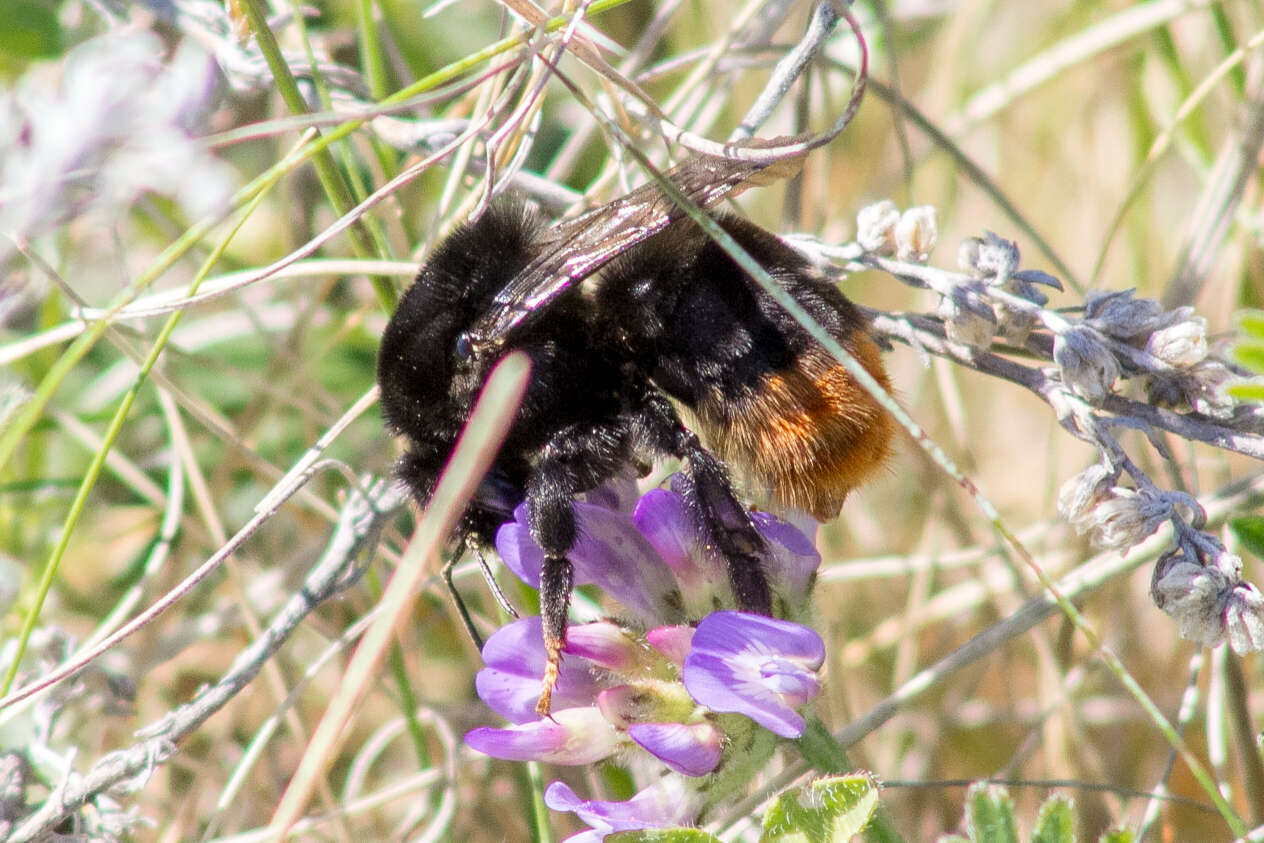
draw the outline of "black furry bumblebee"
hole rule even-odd
[[[525,351],[533,367],[524,400],[497,457],[459,523],[464,540],[486,546],[524,500],[531,534],[545,553],[539,595],[548,662],[538,711],[547,713],[564,640],[572,583],[569,554],[576,540],[575,498],[650,457],[669,456],[682,460],[685,495],[703,542],[724,560],[737,604],[743,610],[770,615],[774,604],[761,562],[765,545],[732,490],[726,461],[781,503],[826,520],[836,516],[847,493],[883,462],[889,452],[894,423],[866,391],[716,244],[651,184],[575,219],[547,229],[517,201],[499,201],[475,221],[460,227],[436,248],[401,301],[383,336],[378,368],[383,413],[389,428],[408,440],[397,471],[420,503],[427,502],[489,371],[510,350]],[[717,215],[717,222],[883,385],[887,383],[879,353],[860,311],[800,255],[768,231],[732,215]],[[706,206],[750,179],[740,166],[697,159],[668,174],[681,193]],[[675,405],[687,408],[712,450],[681,420]]]

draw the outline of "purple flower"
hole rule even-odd
[[[627,727],[628,735],[639,745],[661,760],[672,770],[686,776],[699,777],[714,771],[721,761],[722,753],[722,734],[708,722],[690,724],[674,723],[636,723]]]
[[[477,728],[466,734],[465,741],[471,748],[493,757],[509,760],[535,760],[558,764],[577,765],[591,764],[609,757],[620,747],[620,737],[614,728],[594,706],[557,711],[550,717],[501,729],[486,727]]]
[[[677,603],[678,585],[670,570],[653,547],[637,529],[629,514],[590,503],[578,502],[574,504],[579,530],[577,541],[568,557],[574,566],[576,585],[593,583],[648,621],[680,616],[672,609]],[[538,588],[543,552],[530,537],[526,507],[522,505],[515,510],[515,521],[504,524],[497,532],[496,547],[508,567],[527,584]]]
[[[686,688],[696,701],[714,711],[742,713],[783,738],[798,738],[805,728],[805,720],[794,710],[818,693],[819,685],[816,672],[824,661],[824,644],[812,629],[787,621],[733,612],[715,612],[701,622],[693,638],[691,651],[686,658],[682,677]]]
[[[698,794],[686,787],[684,781],[676,777],[667,776],[639,792],[630,800],[617,802],[580,799],[569,786],[559,781],[554,782],[545,790],[544,803],[553,810],[573,812],[594,830],[567,837],[567,843],[598,843],[608,834],[621,831],[678,827],[693,822],[700,808]]]
[[[697,617],[713,609],[719,596],[729,605],[733,604],[726,570],[706,550],[681,494],[674,490],[654,489],[642,496],[633,515],[636,527],[675,575],[688,615]],[[805,534],[808,524],[798,525],[789,523],[764,512],[753,512],[750,518],[767,544],[766,572],[774,589],[782,595],[791,608],[802,609],[806,604],[813,578],[820,563],[820,556],[813,543]]]
[[[540,692],[540,679],[546,662],[540,617],[535,616],[517,620],[500,629],[486,641],[482,653],[486,667],[477,674],[475,682],[479,697],[498,714],[513,723],[525,723],[540,718],[535,709]],[[574,707],[591,705],[600,685],[584,663],[575,659],[565,659],[553,695],[553,707],[560,710]],[[584,638],[576,626],[568,630],[568,639],[573,635]]]
[[[740,777],[708,775],[722,768],[731,746],[742,754],[729,760],[742,768],[759,769],[775,749],[774,735],[798,738],[805,724],[795,710],[818,692],[816,672],[823,660],[823,644],[813,631],[792,622],[714,609],[734,604],[725,564],[700,541],[695,521],[679,492],[656,488],[634,503],[627,483],[606,493],[600,489],[575,506],[579,538],[571,555],[578,583],[595,583],[629,610],[615,613],[628,622],[608,620],[569,625],[551,719],[540,719],[534,710],[546,659],[539,617],[518,620],[493,634],[482,651],[486,666],[475,679],[480,698],[513,724],[506,728],[477,728],[465,736],[468,746],[495,757],[581,765],[622,753],[634,756],[643,750],[672,772],[627,802],[582,801],[564,785],[555,782],[545,800],[552,808],[579,813],[595,830],[575,839],[596,840],[612,831],[673,826],[693,820],[704,806],[729,797]],[[820,556],[799,526],[756,512],[751,519],[768,545],[763,563],[780,612],[803,615]],[[497,547],[506,564],[529,584],[537,585],[543,555],[530,536],[524,507],[497,533]],[[755,726],[717,713],[741,713],[773,733],[754,743],[738,733]]]

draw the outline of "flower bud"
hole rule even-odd
[[[896,254],[899,260],[904,261],[921,263],[925,262],[934,248],[937,238],[937,226],[934,206],[919,206],[905,211],[901,216],[893,231],[893,237],[896,247]]]
[[[938,307],[938,314],[944,321],[946,334],[950,340],[975,348],[987,349],[991,344],[996,328],[996,318],[991,308],[977,295],[963,286],[953,287],[952,296],[941,296]]]
[[[900,221],[901,217],[894,203],[889,200],[883,200],[862,208],[857,215],[857,231],[856,240],[865,251],[882,256],[889,256],[895,253],[897,248],[894,231]]]
[[[1172,503],[1162,495],[1118,487],[1113,487],[1105,498],[1082,515],[1074,525],[1078,532],[1091,532],[1093,542],[1100,547],[1124,552],[1154,533],[1172,514]]]
[[[1073,325],[1055,336],[1053,354],[1054,362],[1058,365],[1064,382],[1074,392],[1091,403],[1098,403],[1110,393],[1120,372],[1116,358],[1091,328],[1081,325]]]
[[[1146,337],[1159,325],[1163,309],[1157,300],[1145,298],[1134,299],[1135,290],[1105,292],[1091,291],[1086,298],[1084,323],[1106,334],[1125,341]]]
[[[1181,368],[1193,366],[1206,358],[1209,350],[1206,336],[1207,324],[1206,319],[1200,316],[1191,316],[1153,332],[1147,341],[1146,346],[1147,351],[1170,365]]]

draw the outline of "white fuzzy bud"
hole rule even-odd
[[[1147,340],[1146,347],[1147,351],[1170,365],[1181,368],[1190,367],[1204,360],[1209,352],[1206,333],[1208,325],[1204,317],[1194,315],[1168,326],[1154,331]]]
[[[856,240],[866,252],[884,256],[889,256],[895,254],[897,246],[894,236],[894,231],[901,219],[900,214],[894,203],[889,200],[882,200],[862,208],[857,215],[857,231]]]
[[[901,216],[893,231],[897,258],[902,261],[923,263],[927,260],[937,241],[937,224],[934,206],[920,206],[906,210]]]

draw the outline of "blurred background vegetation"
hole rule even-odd
[[[240,530],[281,476],[373,387],[377,343],[395,296],[437,237],[474,208],[485,186],[488,133],[497,130],[499,168],[554,211],[583,194],[603,202],[640,175],[570,92],[556,81],[495,101],[521,48],[479,52],[530,29],[492,0],[333,0],[306,5],[0,0],[0,229],[17,238],[0,244],[4,426],[0,434],[0,594],[7,670],[27,629],[19,686],[165,593]],[[1230,339],[1238,309],[1264,304],[1258,163],[1264,108],[1264,11],[1256,2],[906,2],[855,3],[872,55],[873,85],[855,121],[835,142],[809,156],[803,178],[742,195],[741,212],[774,231],[849,241],[858,209],[881,198],[937,209],[940,244],[930,263],[952,269],[960,240],[991,230],[1020,243],[1025,263],[1064,280],[1050,306],[1074,308],[1088,289],[1118,289],[1199,307],[1217,340]],[[852,762],[889,781],[882,800],[907,840],[930,839],[959,825],[967,781],[1004,778],[1027,825],[1051,791],[1073,795],[1085,840],[1120,822],[1137,828],[1156,788],[1170,788],[1150,840],[1224,840],[1232,836],[1155,727],[1075,631],[1057,615],[926,688],[850,750]],[[849,500],[841,519],[822,528],[818,613],[830,656],[821,716],[838,730],[1040,591],[1032,576],[1003,554],[986,517],[909,441],[887,474]],[[398,450],[370,404],[328,446],[325,466],[197,588],[62,689],[0,712],[0,747],[27,749],[36,768],[26,795],[33,809],[71,769],[81,771],[222,675],[323,551],[352,479],[388,473]],[[464,751],[459,735],[493,719],[472,693],[479,660],[434,575],[310,811],[307,839],[529,839],[528,780],[520,768]],[[344,631],[371,609],[412,528],[403,512],[383,535],[369,577],[317,611],[256,680],[136,789],[84,811],[94,834],[117,821],[121,839],[244,840],[266,825],[349,656]],[[1052,576],[1067,573],[1096,553],[1055,515],[1058,486],[1094,459],[1091,449],[1065,435],[1044,403],[1016,387],[898,346],[887,358],[900,399],[994,502]],[[759,93],[776,59],[803,35],[811,3],[627,0],[596,5],[578,33],[687,128],[723,141]],[[1197,691],[1184,734],[1251,827],[1264,821],[1255,727],[1260,711],[1255,660],[1196,650],[1151,602],[1146,570],[1105,581],[1080,602],[1099,635],[1171,720],[1189,686]],[[843,26],[760,136],[824,130],[845,107],[857,50]],[[1259,478],[1256,463],[1172,438],[1166,463],[1139,437],[1126,441],[1159,482],[1203,496]],[[184,301],[195,278],[214,291],[313,242],[350,208],[490,114],[489,124],[285,270],[200,302],[141,316],[140,304]],[[856,274],[842,288],[855,300],[883,310],[934,311],[933,297],[878,273]],[[247,21],[250,9],[264,13],[298,84],[276,81]],[[569,57],[561,69],[610,115],[627,96]],[[304,141],[356,119],[322,158],[313,151],[261,182]],[[604,783],[614,795],[626,784],[614,770],[545,772]],[[478,612],[496,613],[474,571],[459,579]],[[276,732],[260,730],[323,653]],[[1258,501],[1240,494],[1221,515],[1249,511]],[[664,161],[665,142],[642,135],[642,147]],[[1162,548],[1154,542],[1129,557],[1140,567]],[[137,388],[138,360],[162,352]],[[135,61],[109,36],[144,46]],[[132,312],[77,314],[131,302]],[[578,827],[555,816],[558,836]]]

